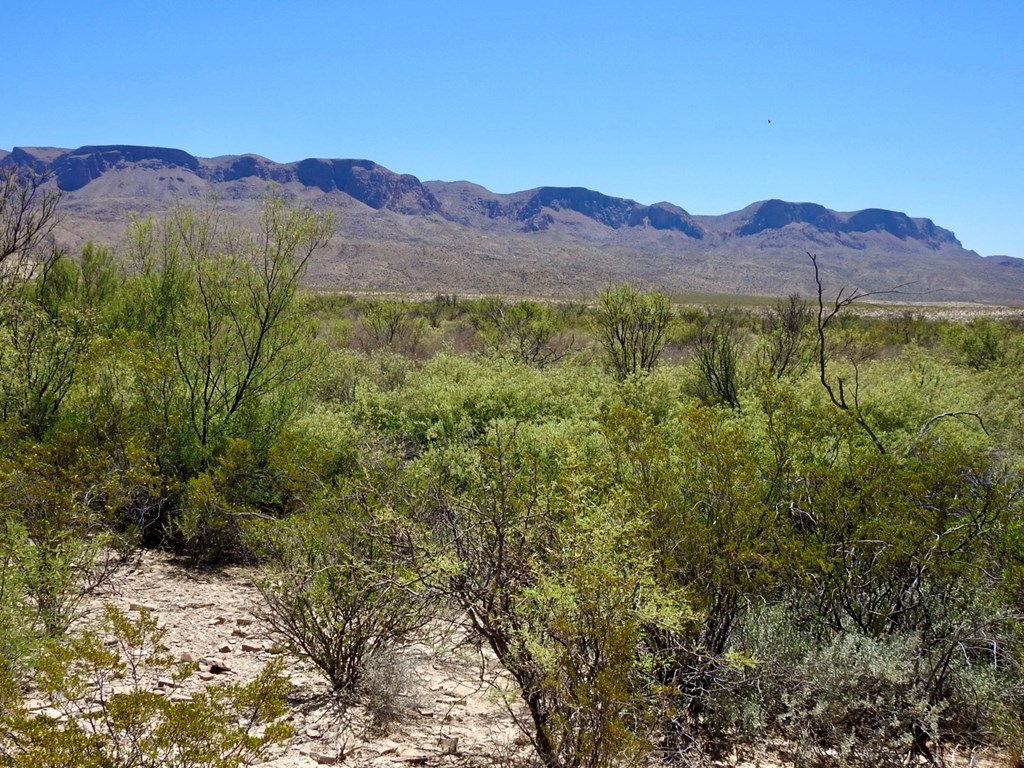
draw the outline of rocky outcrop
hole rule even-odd
[[[601,193],[580,187],[565,188],[543,187],[534,192],[516,212],[517,219],[528,224],[533,218],[543,214],[545,208],[555,211],[565,210],[574,211],[612,228],[617,229],[627,224],[632,210],[637,205],[633,201],[610,197]]]
[[[258,155],[247,154],[239,156],[227,156],[200,161],[201,165],[199,175],[210,182],[230,182],[253,178],[278,183],[286,183],[294,178],[294,172],[291,167],[276,163]]]
[[[808,225],[818,232],[831,234],[881,232],[887,233],[901,240],[909,238],[923,241],[932,246],[938,246],[944,243],[959,244],[952,232],[938,227],[929,219],[914,219],[900,212],[872,208],[842,215],[815,203],[796,203],[773,199],[751,207],[751,211],[743,224],[735,229],[735,234],[742,236],[751,236],[770,230],[778,230],[792,224]]]
[[[960,244],[951,231],[937,227],[929,218],[914,219],[901,212],[873,208],[859,211],[850,215],[844,225],[844,232],[869,232],[873,231],[886,232],[900,239],[910,238],[944,243]]]
[[[694,239],[702,239],[704,231],[684,209],[667,202],[646,206],[629,199],[612,197],[583,187],[544,187],[512,194],[496,194],[476,185],[463,182],[429,182],[427,186],[441,198],[443,214],[449,219],[471,226],[485,219],[489,222],[504,222],[522,232],[542,232],[572,221],[573,216],[583,217],[613,231],[640,228],[678,232]],[[582,223],[577,217],[576,224]]]
[[[68,150],[48,147],[14,147],[12,151],[6,152],[0,160],[0,167],[19,167],[29,169],[36,173],[46,173],[55,159],[68,152]]]
[[[304,185],[318,188],[325,192],[341,191],[375,209],[386,209],[410,215],[424,215],[440,212],[440,205],[434,196],[426,190],[415,176],[395,173],[370,161],[364,160],[337,160],[307,159],[295,164],[296,179]]]
[[[109,146],[84,146],[60,156],[53,161],[52,168],[59,188],[64,191],[74,191],[80,189],[110,169],[123,164],[147,164],[151,167],[178,167],[194,172],[199,171],[199,162],[197,158],[181,150],[164,148],[123,145],[111,145]]]
[[[662,202],[649,206],[636,208],[630,216],[629,226],[649,226],[655,230],[678,231],[694,239],[700,239],[704,238],[704,232],[684,209],[667,202]]]
[[[282,164],[251,154],[202,160],[182,150],[128,145],[84,146],[74,150],[58,150],[17,148],[0,160],[4,165],[26,167],[37,173],[52,173],[60,190],[67,192],[79,191],[110,170],[137,167],[155,169],[183,169],[206,181],[214,183],[238,181],[251,178],[282,184],[296,181],[308,187],[315,187],[327,193],[342,192],[374,209],[385,209],[408,215],[427,215],[441,212],[439,203],[414,176],[395,173],[368,160],[328,160],[310,159],[295,163]]]
[[[823,232],[839,232],[841,223],[835,213],[818,204],[810,203],[795,203],[774,199],[760,204],[746,223],[737,229],[736,233],[742,236],[754,235],[769,229],[778,229],[796,223],[808,224]]]

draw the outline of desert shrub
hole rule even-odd
[[[932,756],[927,741],[941,732],[939,726],[943,704],[931,701],[919,671],[920,639],[912,635],[899,634],[876,639],[845,632],[822,644],[815,644],[773,674],[761,680],[761,701],[766,711],[762,713],[771,729],[791,743],[806,764],[830,765],[903,766],[909,755]],[[778,664],[781,659],[764,660],[764,664]]]
[[[924,633],[900,631],[874,638],[852,631],[816,638],[783,606],[775,603],[751,612],[736,632],[729,656],[736,662],[722,669],[708,698],[704,727],[719,746],[756,745],[780,739],[798,753],[797,763],[816,765],[905,765],[910,756],[941,761],[943,750],[952,744],[993,745],[997,738],[1009,739],[1019,725],[1020,696],[1019,675],[1003,643],[1011,622],[999,622],[1003,636],[991,631],[994,623],[985,618],[951,644],[933,642]],[[944,680],[941,689],[934,684],[940,675]]]
[[[614,462],[609,469],[617,479],[615,492],[636,518],[648,520],[646,544],[657,566],[655,574],[663,590],[684,594],[697,617],[692,621],[668,631],[649,631],[647,642],[658,651],[654,674],[658,682],[672,689],[675,710],[668,739],[691,739],[705,719],[708,694],[725,664],[731,637],[751,601],[770,592],[775,576],[775,513],[763,503],[767,488],[762,483],[757,452],[744,424],[735,413],[721,408],[687,408],[659,425],[643,413],[629,408],[610,409],[601,420]],[[677,742],[669,748],[680,749],[686,745]]]
[[[349,404],[355,399],[360,374],[358,353],[346,350],[333,349],[326,354],[321,366],[313,373],[312,396],[320,403]]]
[[[797,294],[790,294],[786,299],[775,302],[764,315],[757,354],[757,360],[765,375],[771,378],[779,379],[787,375],[800,375],[806,371],[810,363],[810,331],[813,318],[811,306]]]
[[[133,621],[108,604],[100,627],[48,647],[38,660],[32,680],[36,695],[49,706],[44,712],[32,711],[20,702],[0,717],[0,766],[7,768],[55,768],[68,765],[78,768],[156,768],[169,765],[185,768],[231,768],[252,762],[291,734],[291,727],[280,721],[286,711],[284,698],[291,684],[281,675],[280,664],[270,664],[249,684],[210,687],[183,700],[155,693],[160,678],[179,684],[192,673],[192,664],[178,662],[161,648],[162,633],[154,616],[144,615]]]
[[[640,764],[649,752],[664,700],[650,674],[656,662],[651,648],[643,640],[652,627],[678,626],[690,617],[680,604],[666,598],[662,603],[644,552],[631,552],[627,543],[637,535],[637,522],[628,520],[621,509],[584,505],[573,513],[559,542],[559,566],[537,575],[536,585],[523,589],[523,600],[512,619],[521,622],[521,636],[513,638],[519,679],[527,681],[530,656],[540,675],[528,682],[523,691],[531,706],[534,745],[548,765],[597,767]],[[538,711],[546,718],[538,722]]]
[[[629,284],[606,287],[599,295],[596,319],[599,339],[610,367],[620,380],[638,373],[650,372],[663,350],[666,332],[672,320],[672,309],[668,296],[658,291],[645,292]]]
[[[694,340],[694,355],[697,372],[697,395],[708,404],[723,404],[737,411],[741,410],[740,393],[743,377],[741,371],[741,319],[735,312],[727,311],[711,311],[698,323],[698,332]]]
[[[439,328],[443,322],[455,319],[460,312],[458,296],[451,294],[437,294],[428,301],[421,303],[419,313],[426,318],[431,328]]]
[[[244,548],[241,522],[248,510],[243,506],[235,504],[225,496],[213,473],[203,472],[184,484],[179,504],[167,521],[164,540],[189,558],[194,564],[215,563],[244,559]]]
[[[404,438],[410,445],[410,453],[419,453],[434,445],[473,439],[484,432],[488,424],[498,419],[538,422],[568,418],[586,418],[608,391],[608,381],[592,368],[576,367],[569,361],[560,366],[542,370],[506,359],[473,359],[442,353],[408,375],[402,387],[390,392],[369,389],[356,403],[358,418],[364,424],[383,433]]]
[[[169,516],[167,524],[167,541],[196,562],[246,561],[252,556],[245,542],[244,527],[247,520],[257,516],[282,517],[305,508],[323,484],[322,474],[344,467],[345,458],[332,456],[332,446],[305,429],[296,429],[282,434],[266,453],[259,453],[245,440],[231,439],[209,469],[184,483],[178,508]]]
[[[486,312],[479,322],[479,333],[487,350],[494,355],[506,355],[517,361],[542,368],[563,358],[572,351],[575,341],[574,337],[560,337],[564,321],[555,308],[532,301],[521,301],[510,304],[497,300],[490,304]]]
[[[622,406],[649,417],[656,425],[664,422],[677,413],[682,405],[689,399],[685,392],[688,383],[676,367],[663,366],[655,368],[648,376],[635,376],[622,381],[602,404],[602,414],[608,410]]]
[[[370,352],[383,349],[390,349],[411,355],[417,352],[427,328],[427,320],[414,314],[414,308],[408,302],[383,299],[379,299],[367,303],[364,308],[360,320],[363,333],[361,344],[365,351]]]
[[[0,459],[0,510],[6,518],[9,531],[20,531],[21,535],[9,540],[21,542],[9,552],[20,572],[20,584],[31,612],[31,625],[51,637],[61,634],[71,625],[86,594],[107,579],[122,559],[134,550],[137,540],[134,532],[117,533],[110,527],[107,503],[112,510],[117,504],[115,499],[124,489],[116,472],[111,472],[103,454],[78,446],[72,436],[63,436],[45,444],[22,444],[16,457]]]
[[[1018,639],[1009,657],[1011,664],[1011,674],[1000,680],[1001,685],[991,690],[992,696],[986,709],[991,718],[992,732],[999,745],[1007,751],[1012,768],[1020,768],[1024,763],[1024,681],[1023,668],[1024,656]]]
[[[1004,360],[1006,353],[1006,332],[998,322],[989,318],[980,317],[972,320],[964,326],[957,328],[954,334],[954,343],[964,364],[975,370],[982,370],[994,367]]]
[[[358,694],[371,664],[378,664],[432,617],[432,605],[418,575],[409,567],[408,537],[401,524],[376,513],[367,505],[338,501],[280,521],[260,520],[249,527],[251,546],[262,561],[257,586],[264,600],[262,615],[291,652],[309,659],[341,695]]]
[[[551,768],[581,768],[635,763],[647,752],[661,702],[649,672],[655,663],[643,637],[651,627],[675,627],[685,614],[682,606],[658,588],[648,550],[640,545],[645,520],[595,493],[602,483],[589,473],[590,458],[584,460],[565,444],[571,424],[528,425],[496,420],[475,445],[425,456],[422,468],[434,484],[422,511],[431,527],[444,568],[442,590],[448,599],[465,613],[470,630],[489,645],[510,674],[527,713],[519,722],[545,765]]]
[[[0,714],[4,711],[6,705],[13,700],[23,676],[27,657],[32,645],[33,632],[29,618],[29,607],[26,603],[26,594],[22,564],[24,557],[23,550],[29,546],[24,528],[14,519],[0,519]]]

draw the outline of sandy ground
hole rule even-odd
[[[295,685],[289,701],[295,734],[288,742],[272,751],[263,765],[278,768],[308,768],[319,764],[353,766],[533,766],[537,764],[531,747],[509,713],[518,703],[503,682],[502,670],[489,653],[459,639],[457,631],[440,628],[432,640],[409,648],[377,678],[381,693],[369,698],[374,706],[342,708],[333,703],[326,685],[309,663],[286,656],[286,673]],[[236,568],[202,571],[189,570],[162,553],[145,552],[136,566],[122,569],[89,602],[86,621],[96,617],[105,601],[129,611],[151,608],[167,632],[164,642],[172,654],[197,663],[197,669],[175,695],[185,695],[206,685],[249,681],[281,650],[257,615],[261,599],[245,569]],[[761,757],[751,760],[729,760],[724,766],[776,768],[786,764],[777,758]],[[993,768],[1006,763],[964,754],[955,761],[955,765]],[[212,674],[210,661],[230,671]]]

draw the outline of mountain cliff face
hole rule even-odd
[[[340,191],[374,209],[386,209],[412,215],[438,213],[439,205],[414,176],[396,174],[370,161],[362,160],[331,160],[309,159],[297,163],[279,164],[255,155],[233,156],[203,160],[177,149],[120,145],[84,146],[72,151],[16,149],[6,158],[0,158],[0,164],[26,166],[38,172],[52,172],[57,187],[63,192],[77,192],[110,171],[132,167],[138,169],[186,171],[207,182],[218,183],[254,178],[279,184],[287,184],[294,181],[306,187],[315,187],[326,193]]]
[[[921,241],[935,248],[945,243],[960,244],[952,232],[938,227],[929,219],[912,219],[903,213],[879,209],[867,209],[853,213],[841,214],[814,203],[795,203],[778,200],[770,200],[748,207],[749,214],[744,224],[735,229],[735,234],[746,236],[754,235],[769,230],[778,230],[790,225],[808,225],[819,232],[832,234],[849,233],[885,232],[903,241],[909,238]]]
[[[179,202],[218,200],[226,211],[242,220],[254,218],[270,185],[284,196],[340,212],[336,252],[320,263],[313,279],[327,286],[374,290],[431,290],[572,295],[591,294],[610,280],[632,280],[673,290],[777,295],[812,290],[805,252],[816,252],[839,280],[870,291],[912,282],[926,300],[957,299],[1024,303],[1024,261],[1007,257],[986,260],[963,248],[953,233],[928,220],[877,208],[841,213],[812,202],[762,201],[722,216],[694,215],[669,201],[648,205],[579,187],[543,187],[502,195],[470,182],[421,181],[412,175],[396,173],[367,159],[310,159],[282,164],[254,154],[200,158],[178,149],[107,144],[74,149],[17,147],[0,153],[0,168],[17,168],[50,175],[49,183],[62,191],[65,223],[61,236],[73,247],[87,239],[117,243],[129,211],[157,213]]]

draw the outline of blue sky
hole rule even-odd
[[[881,206],[931,218],[982,254],[1024,255],[1024,2],[1017,0],[862,2],[670,2],[666,0],[460,3],[441,0],[350,2],[208,0],[201,2],[13,2],[0,15],[0,41],[5,73],[0,121],[0,147],[126,143],[178,147],[199,156],[254,152],[282,162],[311,157],[363,157],[423,179],[472,180],[500,193],[547,185],[579,185],[647,203],[669,200],[696,214],[722,214],[768,197],[817,202],[839,211]]]

